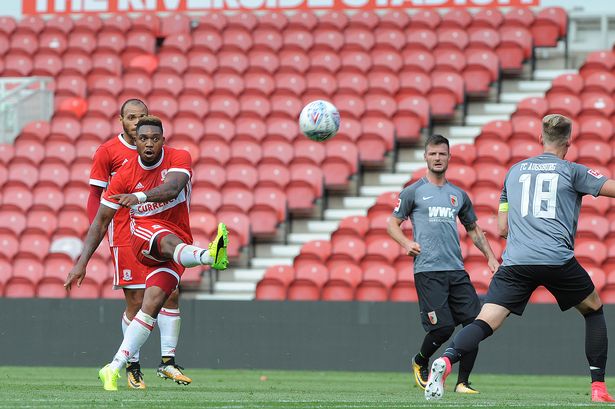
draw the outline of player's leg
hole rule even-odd
[[[143,295],[145,287],[145,266],[138,262],[130,246],[112,247],[112,252],[114,264],[114,289],[122,289],[126,304],[126,308],[122,317],[122,331],[123,335],[140,308],[143,300]],[[126,374],[127,384],[129,388],[138,389],[145,389],[146,387],[141,370],[139,360],[139,350],[129,359],[126,369]]]
[[[122,332],[125,337],[126,330],[140,309],[143,299],[144,293],[144,289],[136,288],[123,288],[126,304],[126,308],[122,317]],[[134,355],[129,359],[126,368],[127,383],[129,388],[138,389],[145,389],[146,387],[140,365],[140,351],[136,351]]]
[[[445,272],[420,272],[415,275],[415,285],[417,292],[422,324],[426,332],[424,339],[419,351],[412,359],[412,366],[415,382],[420,388],[424,389],[427,382],[429,371],[429,360],[442,344],[448,340],[454,331],[455,325],[447,303],[448,295],[448,280]]]
[[[536,285],[531,269],[524,266],[501,267],[495,274],[490,284],[485,303],[477,317],[472,323],[464,327],[454,338],[452,343],[445,351],[441,358],[437,359],[433,362],[425,392],[425,399],[439,399],[443,396],[445,379],[451,371],[453,364],[459,361],[462,356],[478,349],[479,343],[488,337],[500,327],[510,312],[521,315]]]
[[[567,264],[552,269],[549,281],[544,285],[555,297],[562,311],[566,310],[574,306],[583,316],[585,320],[585,350],[590,369],[591,379],[592,401],[599,402],[615,402],[608,392],[604,381],[608,347],[607,329],[601,299],[597,293],[589,275],[574,257]]]
[[[471,282],[470,278],[466,271],[461,270],[448,272],[449,280],[449,306],[452,312],[453,317],[456,323],[460,323],[465,327],[469,325],[475,320],[481,309],[481,304],[475,289]],[[478,348],[468,352],[461,357],[460,361],[458,378],[455,388],[455,392],[459,393],[476,394],[479,392],[470,386],[469,378],[475,363],[478,353]]]
[[[102,368],[99,372],[99,377],[103,383],[104,390],[117,390],[117,380],[120,376],[118,371],[127,364],[129,358],[135,354],[141,347],[145,343],[152,331],[156,322],[156,318],[164,303],[174,288],[169,288],[174,280],[176,286],[178,282],[177,278],[165,271],[158,271],[145,291],[142,306],[126,330],[123,341],[115,355],[111,363]],[[155,270],[152,274],[156,274]]]
[[[166,301],[158,316],[158,325],[161,336],[161,362],[157,370],[157,375],[165,379],[171,379],[177,383],[185,385],[189,384],[193,381],[183,373],[183,368],[175,363],[175,358],[176,348],[178,342],[181,324],[181,320],[179,306],[179,291],[177,288]]]

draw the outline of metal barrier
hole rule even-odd
[[[13,77],[0,78],[0,143],[12,143],[26,124],[32,121],[39,120],[49,120],[53,114],[53,92],[51,89],[52,78],[48,77],[27,77],[25,78]]]

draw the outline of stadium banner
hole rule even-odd
[[[298,10],[394,9],[407,9],[475,7],[479,8],[502,7],[527,7],[540,5],[540,0],[23,0],[22,11],[24,15],[48,14],[88,13],[164,12],[193,12],[217,10],[229,11]]]

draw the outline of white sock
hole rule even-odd
[[[125,311],[122,317],[122,332],[124,336],[125,334],[127,329],[131,322],[132,321],[128,319]],[[127,361],[130,363],[135,362],[139,362],[140,356],[140,352],[138,349],[137,352]]]
[[[209,254],[208,250],[195,246],[182,243],[175,247],[173,258],[175,262],[185,267],[193,267],[201,265],[209,265],[214,262],[213,258]]]
[[[180,310],[178,309],[172,309],[162,308],[158,316],[157,321],[161,337],[161,357],[170,356],[175,356],[176,348],[179,336],[181,323]]]
[[[146,314],[140,310],[138,312],[126,330],[123,341],[110,364],[110,368],[119,370],[124,368],[129,358],[133,356],[141,347],[146,341],[150,334],[157,320]]]

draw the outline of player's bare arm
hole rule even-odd
[[[112,220],[116,212],[116,210],[106,206],[100,206],[95,218],[90,227],[87,234],[82,252],[77,262],[73,268],[69,273],[66,279],[64,286],[69,292],[72,285],[76,280],[78,288],[86,275],[86,267],[91,257],[100,244],[107,230],[108,226]]]
[[[140,192],[144,197],[139,198],[139,194],[121,194],[110,196],[111,199],[117,200],[119,204],[125,207],[129,207],[144,202],[166,202],[177,197],[187,184],[189,180],[189,176],[187,174],[180,172],[169,172],[167,175],[163,184],[146,192]]]
[[[507,239],[508,235],[508,203],[502,203],[499,210],[497,219],[498,227],[498,233],[501,238]]]
[[[608,179],[604,184],[600,190],[599,195],[600,196],[604,196],[608,197],[615,198],[615,180],[611,179]]]
[[[420,254],[421,250],[419,243],[408,239],[403,232],[401,225],[404,220],[399,219],[395,217],[389,217],[387,229],[388,234],[399,244],[405,249],[408,256],[416,256]]]
[[[499,267],[499,263],[484,233],[480,227],[477,223],[471,223],[471,224],[464,226],[468,234],[471,238],[475,246],[484,254],[487,259],[488,265],[493,274]]]

